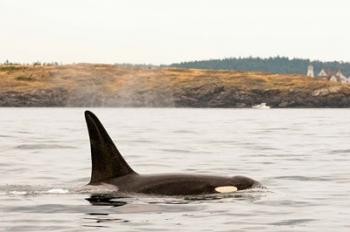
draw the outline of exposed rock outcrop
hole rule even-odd
[[[350,91],[344,91],[340,88],[325,88],[313,90],[286,92],[271,90],[251,90],[227,89],[223,86],[205,86],[197,89],[181,89],[171,93],[166,93],[161,90],[156,90],[152,89],[142,92],[135,91],[131,94],[125,95],[116,91],[117,92],[107,94],[102,92],[86,93],[71,91],[62,88],[44,89],[40,89],[27,92],[20,92],[14,91],[0,92],[0,106],[15,107],[63,107],[67,106],[82,107],[101,107],[105,106],[110,107],[209,107],[240,108],[249,107],[264,102],[275,108],[298,107],[350,107]]]
[[[6,91],[0,92],[0,106],[7,107],[53,107],[66,106],[67,96],[68,98],[67,90],[60,88],[54,88],[52,89],[40,89],[29,91]]]

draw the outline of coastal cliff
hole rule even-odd
[[[186,69],[163,67],[154,67],[90,64],[78,64],[74,65],[46,66],[0,65],[0,106],[15,107],[44,107],[48,106],[57,107],[188,107],[217,107],[236,108],[249,107],[264,102],[275,108],[296,107],[350,107],[350,85],[315,79],[300,75],[273,74],[258,72],[248,72],[196,69]]]

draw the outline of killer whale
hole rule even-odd
[[[117,187],[119,192],[126,193],[134,193],[172,196],[181,195],[191,195],[208,194],[233,192],[260,186],[259,182],[247,177],[241,176],[226,177],[220,176],[201,175],[179,174],[160,174],[142,175],[137,173],[130,167],[121,154],[110,137],[102,124],[96,116],[91,111],[85,111],[85,116],[90,140],[92,168],[90,181],[88,185],[110,184]]]

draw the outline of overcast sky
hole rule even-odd
[[[0,62],[7,60],[21,62],[46,61],[56,61],[65,63],[78,62],[119,63],[142,63],[165,64],[180,61],[245,56],[256,56],[267,57],[276,55],[326,60],[339,60],[350,61],[350,0],[195,0],[0,0]]]

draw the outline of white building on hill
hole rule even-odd
[[[307,71],[307,76],[309,77],[313,77],[317,78],[318,79],[322,79],[336,82],[345,83],[350,83],[350,76],[348,77],[345,76],[341,71],[342,70],[334,71],[330,70],[322,69],[321,70],[316,77],[315,77],[314,73],[314,69],[312,65],[309,65]]]
[[[343,83],[350,83],[350,79],[343,74],[340,70],[336,71],[322,69],[319,73],[318,76],[318,78],[324,78],[329,80],[330,81],[338,82]]]
[[[314,78],[314,69],[313,65],[309,65],[307,71],[307,76],[313,78]]]

